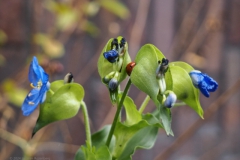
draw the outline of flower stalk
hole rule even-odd
[[[129,89],[130,89],[131,83],[131,79],[129,79],[125,88],[122,96],[120,101],[117,106],[117,110],[115,115],[114,120],[111,127],[106,143],[107,147],[109,147],[112,137],[118,121],[119,117],[122,107],[124,100],[127,94]]]
[[[148,95],[147,95],[144,100],[139,109],[139,113],[142,114],[142,113],[145,109],[150,100],[150,96]]]
[[[87,144],[91,145],[90,146],[91,149],[92,147],[91,134],[89,120],[88,113],[86,105],[84,101],[82,101],[81,104],[82,109],[84,117],[85,131],[86,132]]]

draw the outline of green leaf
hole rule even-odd
[[[77,152],[75,156],[75,160],[101,160],[99,159],[106,160],[104,159],[108,160],[110,158],[111,160],[110,152],[108,148],[106,146],[107,137],[111,127],[112,126],[108,125],[104,127],[104,128],[97,132],[93,134],[91,138],[92,140],[92,146],[94,146],[92,150],[89,148],[82,146]],[[109,148],[110,148],[111,151],[113,147],[115,142],[115,137],[113,137]],[[97,152],[94,151],[97,150]]]
[[[62,85],[61,81],[53,82],[50,88],[50,91],[47,92],[47,97],[45,101],[45,102],[40,105],[40,112],[35,128],[34,126],[33,135],[40,129],[50,123],[55,121],[67,119],[73,117],[77,114],[80,107],[80,104],[83,99],[84,95],[84,90],[82,86],[76,83],[70,83]],[[57,85],[62,86],[58,89],[57,90]]]
[[[126,112],[126,118],[125,125],[129,126],[132,125],[136,124],[137,123],[142,120],[141,114],[138,111],[135,104],[134,103],[134,102],[130,97],[126,96],[126,98],[124,100],[123,104],[125,108]]]
[[[102,7],[118,16],[123,19],[125,19],[129,17],[130,13],[126,6],[125,5],[124,6],[122,2],[113,0],[100,0],[99,2]]]
[[[132,156],[134,153],[136,149],[140,148],[144,149],[148,149],[152,148],[157,138],[158,132],[158,128],[156,127],[148,126],[150,127],[146,127],[138,131],[130,140],[125,147],[122,153],[119,157],[118,160],[132,160]]]
[[[105,146],[101,146],[98,150],[97,148],[97,151],[92,150],[84,146],[81,146],[81,147],[77,152],[75,156],[75,160],[112,160],[111,155],[107,147],[107,146],[103,145]]]
[[[111,128],[111,125],[108,125],[106,126],[102,129],[99,131],[95,133],[91,136],[92,141],[92,145],[98,149],[100,147],[106,144],[107,138]],[[115,143],[115,138],[113,135],[110,145],[110,150],[111,152],[113,148]]]
[[[189,70],[192,70],[191,66],[188,66],[187,64],[180,62],[182,63],[176,62],[178,63],[174,63],[170,64],[169,69],[170,69],[173,82],[173,89],[172,89],[177,96],[177,99],[183,101],[199,114],[200,117],[203,118],[203,110],[200,104],[199,99],[199,91],[193,86],[192,81],[189,75]]]
[[[162,105],[160,107],[160,112],[159,110],[160,117],[162,121],[163,125],[167,135],[171,135],[174,136],[174,134],[171,128],[171,124],[172,120],[171,111],[170,109],[165,107]]]
[[[116,137],[116,141],[115,146],[113,153],[114,158],[115,158],[119,160],[130,160],[132,155],[138,147],[139,148],[149,149],[153,146],[155,142],[157,137],[158,129],[161,125],[160,123],[159,125],[159,120],[157,119],[152,115],[150,115],[152,118],[149,117],[149,115],[145,117],[153,123],[153,124],[148,123],[145,119],[142,120],[136,124],[135,124],[131,126],[127,126],[119,122],[118,122],[114,135]],[[154,121],[155,123],[152,122]]]

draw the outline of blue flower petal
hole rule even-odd
[[[29,71],[28,78],[31,83],[33,83],[34,86],[37,86],[37,82],[41,79],[41,74],[42,70],[39,69],[38,61],[36,57],[34,56],[29,68]]]
[[[204,77],[203,77],[201,72],[195,70],[189,73],[189,74],[195,87],[198,88],[199,83],[201,83],[203,81]]]
[[[196,88],[200,89],[201,93],[205,96],[208,97],[210,96],[209,92],[214,92],[218,88],[218,84],[214,79],[210,77],[206,74],[201,73],[200,71],[194,70],[188,74],[190,75],[190,76],[194,85]]]
[[[28,77],[30,82],[32,83],[34,88],[31,90],[25,99],[22,105],[22,107],[23,115],[26,116],[30,115],[37,107],[39,103],[43,103],[44,102],[46,98],[46,93],[48,89],[49,91],[50,84],[48,81],[49,77],[47,73],[45,73],[45,72],[41,66],[39,66],[38,61],[36,57],[33,57],[33,59],[30,65],[29,69],[29,73]]]
[[[43,103],[45,101],[46,97],[46,93],[49,89],[50,85],[49,86],[50,83],[49,82],[45,85],[43,85],[40,91],[40,97],[39,95],[40,103]]]
[[[103,55],[105,59],[106,59],[111,63],[113,63],[117,61],[118,57],[119,56],[117,51],[113,49],[114,50],[107,51],[109,52],[104,52]]]
[[[25,99],[22,106],[23,115],[25,116],[29,116],[37,107],[40,101],[39,97],[40,95],[40,90],[36,88],[33,88],[29,93]]]
[[[210,95],[207,89],[207,83],[203,81],[203,82],[200,83],[198,89],[199,87],[199,89],[201,92],[205,97],[209,97]]]
[[[212,78],[205,74],[203,74],[204,78],[204,81],[208,84],[207,89],[208,91],[212,92],[216,91],[218,87],[218,83]]]

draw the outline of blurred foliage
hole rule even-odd
[[[6,60],[3,55],[0,54],[0,67],[4,65],[5,64]]]
[[[4,32],[4,30],[3,32],[0,28],[0,45],[6,42],[7,40],[7,36]]]
[[[64,53],[64,47],[62,43],[56,40],[49,37],[49,35],[43,34],[42,34],[39,33],[34,35],[34,42],[42,47],[43,50],[45,54],[49,56],[51,58],[56,58],[61,57]]]
[[[62,30],[66,30],[70,28],[71,27],[76,24],[81,17],[81,12],[80,12],[76,9],[72,7],[71,6],[70,1],[64,2],[66,3],[58,2],[60,3],[53,1],[45,1],[44,6],[50,11],[56,15],[56,25],[57,29]]]
[[[26,89],[20,88],[19,88],[14,80],[10,79],[6,79],[2,84],[3,88],[2,87],[3,91],[7,97],[9,102],[19,107],[21,107],[22,104],[27,94],[28,93]]]
[[[104,8],[110,12],[114,14],[123,19],[125,19],[129,17],[130,13],[129,11],[124,4],[119,1],[113,0],[99,0],[99,4]]]

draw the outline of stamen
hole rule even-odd
[[[33,88],[37,88],[32,84],[34,83],[30,83],[30,86]]]
[[[42,82],[40,81],[38,81],[37,86],[38,89],[40,89],[42,85]]]
[[[32,102],[28,102],[29,105],[34,105],[36,103]]]

